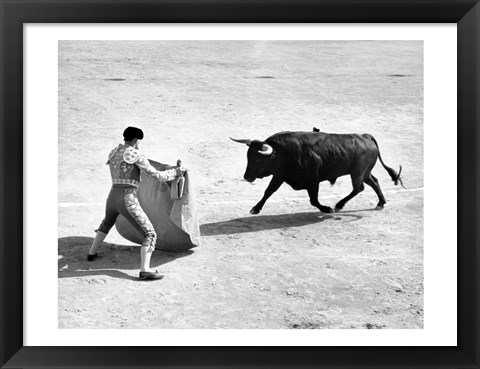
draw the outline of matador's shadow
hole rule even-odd
[[[117,278],[132,280],[138,280],[138,274],[140,263],[140,247],[136,246],[125,246],[109,243],[103,243],[100,249],[99,258],[91,262],[87,262],[87,253],[94,239],[90,237],[70,236],[72,237],[63,237],[58,239],[58,278],[64,278],[90,276],[106,276]],[[151,261],[151,268],[155,269],[165,264],[186,256],[193,254],[193,251],[188,251],[177,253],[156,250],[153,254]],[[132,270],[132,273],[125,273],[120,270]]]
[[[208,223],[200,225],[200,231],[202,236],[220,235],[227,234],[244,233],[261,231],[293,227],[297,227],[319,223],[326,221],[345,221],[349,222],[361,219],[362,215],[352,214],[345,214],[345,212],[327,214],[316,212],[303,212],[297,213],[274,215],[253,215],[246,217],[217,222]]]

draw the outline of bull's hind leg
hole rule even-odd
[[[379,199],[379,201],[377,205],[377,209],[383,209],[384,206],[386,202],[385,198],[382,192],[378,182],[377,178],[370,174],[364,181],[366,184],[373,188]]]
[[[325,206],[320,204],[318,200],[318,195],[319,185],[318,183],[313,185],[307,190],[309,195],[311,205],[312,205],[318,208],[321,212],[326,213],[332,213],[333,211],[331,207]]]
[[[350,194],[338,202],[335,206],[335,211],[340,211],[345,205],[345,204],[358,194],[364,190],[364,187],[363,180],[362,176],[357,176],[351,175],[352,181],[353,189]]]

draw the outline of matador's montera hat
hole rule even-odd
[[[142,140],[144,136],[143,131],[140,129],[136,127],[128,127],[124,130],[123,135],[125,141],[129,141],[135,138]]]

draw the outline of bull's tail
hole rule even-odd
[[[381,163],[390,176],[395,185],[401,184],[400,185],[404,188],[405,188],[403,184],[402,179],[400,175],[402,170],[402,166],[400,164],[399,168],[399,172],[398,173],[393,169],[387,166],[383,161],[380,152],[379,147],[377,142],[373,136],[370,136],[373,141],[375,144],[378,150],[378,156]]]

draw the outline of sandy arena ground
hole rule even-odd
[[[421,42],[59,42],[59,244],[58,248],[59,328],[423,328],[423,55]],[[152,159],[173,164],[179,157],[194,176],[200,215],[202,245],[185,254],[154,252],[152,266],[166,276],[162,281],[138,282],[139,249],[112,230],[101,250],[101,259],[87,263],[86,255],[102,216],[111,181],[105,157],[119,143],[126,125],[138,125],[147,134],[140,147]],[[256,217],[248,212],[262,196],[270,177],[250,184],[243,180],[247,147],[230,141],[228,137],[265,139],[273,133],[286,130],[310,130],[315,126],[328,133],[371,133],[376,137],[385,163],[396,169],[402,164],[406,191],[394,185],[379,162],[373,170],[388,201],[383,211],[373,211],[378,199],[370,187],[347,204],[343,212],[324,215],[310,205],[306,191],[295,191],[284,184]],[[350,177],[341,177],[333,187],[322,182],[319,195],[320,203],[331,206],[351,191]]]

